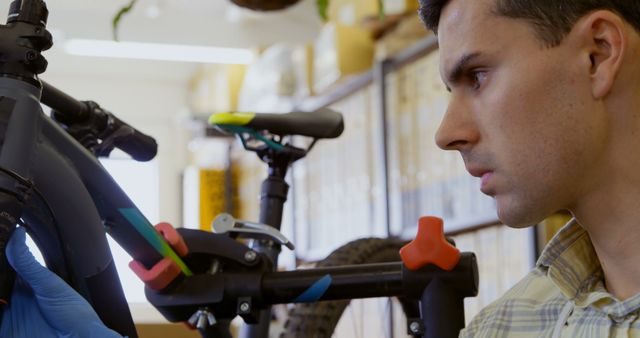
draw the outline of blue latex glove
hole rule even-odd
[[[35,337],[81,337],[104,338],[121,337],[118,333],[106,327],[85,299],[78,294],[60,278],[37,262],[25,244],[25,229],[21,227],[15,231],[6,248],[7,259],[17,273],[16,281],[9,305],[5,306],[2,313],[2,322],[0,326],[0,337],[30,338]]]

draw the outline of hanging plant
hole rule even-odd
[[[317,10],[320,17],[323,21],[327,21],[328,19],[328,14],[329,0],[316,0],[317,6]]]
[[[118,26],[123,16],[132,10],[137,0],[131,0],[129,4],[123,7],[117,12],[112,21],[112,29],[113,39],[118,42]]]
[[[233,3],[241,7],[246,8],[253,10],[260,11],[266,11],[281,10],[286,8],[300,1],[298,0],[229,0]]]
[[[230,0],[235,4],[242,7],[260,11],[267,11],[280,10],[288,7],[300,1],[298,0]],[[137,1],[138,0],[131,0],[129,4],[123,7],[117,12],[112,21],[112,31],[114,40],[118,41],[118,27],[124,15],[130,12],[133,8]],[[318,14],[323,21],[328,21],[328,16],[329,0],[315,0]],[[377,0],[379,12],[379,19],[384,21],[384,5],[383,0]]]

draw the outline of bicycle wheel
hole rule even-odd
[[[284,327],[284,331],[279,337],[284,338],[304,337],[313,338],[328,338],[332,336],[345,310],[352,300],[340,300],[338,301],[325,301],[314,303],[305,303],[297,304],[289,311],[289,315]],[[348,243],[337,249],[323,260],[317,263],[315,267],[321,267],[388,262],[400,261],[399,250],[406,242],[397,239],[363,238]],[[418,301],[399,298],[398,299],[407,318],[419,317]]]

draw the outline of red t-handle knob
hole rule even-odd
[[[416,238],[406,245],[400,251],[403,263],[411,270],[417,270],[429,264],[433,264],[444,270],[451,271],[457,264],[460,258],[460,251],[445,239],[442,218],[428,216],[419,218],[418,231]]]

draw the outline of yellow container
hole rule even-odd
[[[374,43],[370,35],[366,30],[356,27],[349,26],[337,23],[329,22],[322,29],[314,45],[313,77],[314,89],[314,93],[320,93],[326,90],[334,84],[348,76],[364,72],[372,68],[374,56]]]
[[[380,10],[378,0],[332,0],[329,2],[328,15],[328,21],[351,26],[359,26],[365,19],[379,16]],[[385,15],[400,15],[408,13],[414,13],[418,10],[419,6],[418,0],[383,0],[383,11]]]
[[[419,8],[419,4],[418,0],[383,0],[384,10],[385,15],[397,15],[411,13],[415,13]]]
[[[294,50],[293,58],[297,82],[296,97],[308,97],[314,95],[313,80],[313,65],[314,51],[313,44],[309,43],[304,45],[299,46]]]
[[[243,81],[246,69],[246,65],[222,65],[214,64],[200,67],[191,79],[189,91],[188,100],[191,109],[198,112],[230,111],[237,110],[239,92]]]

